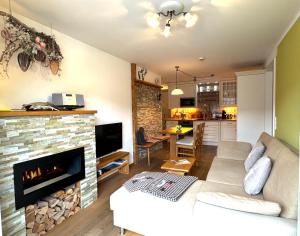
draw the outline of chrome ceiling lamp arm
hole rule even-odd
[[[157,11],[154,16],[150,14],[148,20],[148,25],[153,28],[155,28],[159,27],[159,18],[164,17],[168,19],[165,26],[165,29],[163,35],[168,38],[171,34],[170,29],[171,28],[170,23],[172,20],[179,16],[183,16],[186,22],[185,26],[188,28],[194,26],[197,20],[197,15],[191,14],[187,11],[184,11],[184,6],[182,2],[178,0],[171,0],[173,1],[168,1],[164,2],[160,5],[160,9],[158,13]]]
[[[160,16],[168,17],[172,18],[173,16],[177,16],[176,17],[181,15],[185,16],[188,12],[178,12],[177,14],[175,10],[171,10],[173,11],[167,11],[167,13],[161,12],[156,13]]]
[[[181,15],[185,16],[188,12],[181,12],[177,13],[174,11],[173,15],[176,16],[180,16]]]

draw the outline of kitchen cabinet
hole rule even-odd
[[[229,120],[221,121],[208,121],[204,120],[206,121],[194,121],[194,126],[193,124],[194,129],[194,133],[195,133],[197,125],[204,122],[205,124],[203,139],[203,145],[210,145],[217,146],[220,140],[221,141],[235,141],[236,139],[236,121],[227,121]]]
[[[236,106],[237,102],[237,84],[236,80],[230,80],[228,81],[224,81],[220,82],[220,105],[223,106]]]
[[[178,84],[178,86],[177,87],[183,90],[184,94],[182,95],[177,96],[171,95],[172,90],[176,88],[176,85],[174,84],[169,85],[168,91],[169,99],[169,109],[178,108],[180,107],[180,98],[196,98],[196,86],[194,83],[190,83],[188,84]]]
[[[166,123],[166,128],[169,128],[174,127],[178,125],[178,121],[173,121],[167,120]]]
[[[210,83],[212,86],[210,90],[212,93],[215,89],[220,92],[219,93],[218,97],[220,106],[236,106],[237,102],[237,83],[235,79],[231,79],[229,80],[216,82],[214,83]],[[169,84],[168,94],[169,96],[169,109],[178,108],[180,107],[180,98],[189,98],[194,97],[197,101],[197,85],[193,83],[189,83],[187,84],[178,84],[178,88],[182,89],[184,93],[183,95],[175,96],[171,95],[172,90],[176,88],[176,84]],[[205,90],[208,85],[205,82],[203,85],[199,85],[199,91],[201,90],[200,87],[204,88]]]
[[[220,137],[219,135],[220,131],[220,122],[218,121],[205,121],[205,125],[203,139],[203,144],[206,145],[217,145],[219,141]]]
[[[221,121],[220,132],[220,140],[223,141],[235,141],[236,139],[236,122],[234,121]]]

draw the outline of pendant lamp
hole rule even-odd
[[[172,89],[171,95],[177,96],[180,95],[184,94],[182,89],[179,89],[178,86],[178,76],[179,66],[175,66],[176,72],[176,87],[173,91]]]

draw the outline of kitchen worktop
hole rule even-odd
[[[185,119],[173,118],[165,118],[162,120],[171,121],[197,121],[202,119],[199,118],[189,118]]]
[[[162,120],[169,121],[203,121],[201,120],[206,121],[236,121],[236,119],[207,119],[205,120],[201,118],[190,118],[186,119],[170,118],[165,118]]]

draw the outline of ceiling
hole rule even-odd
[[[175,70],[174,66],[179,65],[184,71],[197,76],[205,76],[211,74],[230,73],[240,68],[262,64],[270,54],[283,33],[300,9],[300,0],[183,0],[186,11],[193,9],[193,13],[198,15],[198,20],[195,26],[191,28],[184,28],[184,24],[173,22],[173,35],[168,38],[164,38],[158,29],[149,28],[146,21],[146,16],[149,11],[157,11],[163,0],[52,0],[47,2],[38,0],[15,0],[11,2],[13,11],[46,25],[52,24],[55,29],[109,53],[131,62],[141,64],[153,71],[162,75],[164,82],[174,81]],[[0,0],[0,6],[8,7],[8,0]],[[199,56],[207,57],[205,61],[198,61]],[[184,81],[191,78],[179,78]]]

